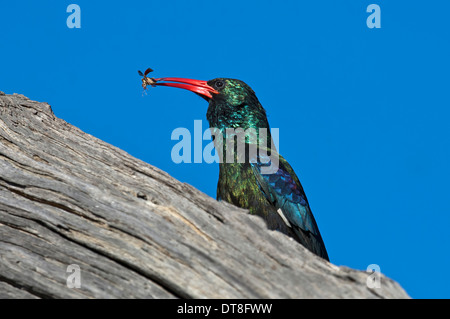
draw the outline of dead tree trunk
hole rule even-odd
[[[131,156],[125,152],[83,132],[55,116],[48,104],[32,101],[21,95],[6,95],[0,91],[0,298],[288,298],[403,298],[408,296],[397,283],[385,277],[381,276],[381,288],[367,288],[368,273],[336,266],[317,257],[292,240],[280,233],[267,230],[262,220],[226,203],[220,203],[189,185],[179,182],[164,172]],[[69,288],[72,278],[79,273],[80,288]],[[68,272],[68,265],[78,265],[80,272]]]

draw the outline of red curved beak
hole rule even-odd
[[[157,82],[153,85],[159,86],[163,86],[174,87],[188,90],[206,97],[209,98],[213,98],[212,93],[216,94],[220,93],[206,83],[207,81],[198,80],[182,78],[176,78],[166,77],[168,78],[163,78],[153,79]],[[160,82],[165,81],[167,82]]]

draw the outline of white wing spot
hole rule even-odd
[[[281,209],[280,207],[277,211],[277,212],[283,220],[288,227],[292,228],[291,224],[290,223],[285,216],[282,210]]]

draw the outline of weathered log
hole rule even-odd
[[[98,139],[55,117],[49,104],[32,101],[20,94],[6,95],[0,92],[0,298],[293,298],[409,298],[404,290],[395,282],[381,275],[381,288],[369,288],[367,284],[368,273],[334,265],[317,257],[283,234],[268,230],[261,219],[229,204],[218,202],[189,185],[179,182],[164,172],[131,156],[125,152]],[[81,288],[69,288],[67,282],[71,272],[67,272],[69,265],[79,265]]]

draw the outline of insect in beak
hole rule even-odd
[[[150,78],[146,76],[151,72],[153,72],[153,69],[149,68],[143,73],[142,71],[138,70],[138,73],[141,77],[142,75],[142,85],[144,92],[147,90],[147,86],[155,86],[155,85],[157,81],[153,78]]]

